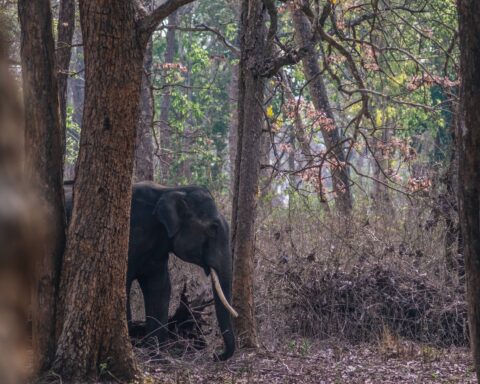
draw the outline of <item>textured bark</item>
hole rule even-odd
[[[135,181],[149,180],[153,181],[154,176],[153,155],[153,140],[152,136],[153,122],[153,97],[150,80],[153,59],[152,50],[152,43],[150,39],[145,55],[143,69],[142,82],[140,100],[140,117],[138,123],[136,142],[135,159],[135,170],[134,177]]]
[[[136,32],[135,13],[131,2],[107,0],[102,1],[84,0],[79,3],[85,56],[85,103],[71,223],[69,227],[68,240],[62,272],[61,291],[60,333],[53,369],[65,380],[82,380],[96,375],[100,364],[106,364],[109,371],[120,380],[132,380],[137,373],[127,329],[125,310],[126,306],[125,292],[132,176],[134,157],[135,129],[139,114],[139,102],[144,46]]]
[[[26,349],[30,349],[26,326],[28,317],[31,277],[31,267],[35,259],[42,256],[39,244],[46,239],[40,238],[40,211],[32,198],[28,193],[24,175],[23,158],[23,125],[20,102],[17,92],[17,85],[12,78],[8,67],[7,46],[4,42],[0,26],[0,333],[0,384],[15,384],[27,382],[27,376],[30,372],[30,357]]]
[[[72,50],[72,41],[75,28],[75,0],[60,0],[60,7],[57,34],[57,50],[56,57],[59,99],[61,122],[63,130],[66,131],[67,101],[67,87],[69,74],[69,70]]]
[[[480,3],[475,0],[458,0],[460,49],[461,53],[461,109],[458,140],[459,144],[459,208],[461,228],[464,243],[465,269],[466,273],[467,301],[471,348],[473,353],[474,363],[478,380],[480,380],[480,199],[480,111],[479,107],[480,103]]]
[[[162,100],[160,112],[160,136],[161,140],[160,173],[162,175],[161,180],[163,183],[168,184],[171,177],[170,171],[173,158],[172,143],[171,138],[172,134],[170,125],[169,124],[169,113],[171,101],[171,88],[166,86]],[[166,42],[166,48],[164,60],[165,63],[172,63],[174,60],[176,49],[176,44],[175,29],[172,28],[167,31]],[[176,25],[178,17],[176,11],[168,17],[168,25]]]
[[[257,347],[257,338],[254,314],[253,290],[255,225],[256,208],[260,166],[261,138],[264,125],[263,105],[265,88],[265,79],[255,75],[255,69],[263,65],[267,52],[265,20],[266,14],[261,0],[244,0],[242,4],[240,39],[241,54],[239,66],[238,132],[234,188],[232,211],[232,244],[234,259],[234,306],[240,314],[235,324],[241,347]]]
[[[332,154],[337,162],[345,165],[338,167],[330,167],[332,178],[333,189],[336,195],[335,200],[337,209],[343,214],[350,214],[352,209],[352,197],[348,172],[345,155],[343,149],[341,132],[337,126],[330,130],[322,128],[322,135],[328,152]],[[302,61],[303,69],[308,85],[309,92],[316,110],[320,113],[325,113],[326,117],[332,120],[334,126],[335,124],[335,119],[331,108],[318,61],[317,53],[312,48],[308,48],[309,52],[305,56]],[[312,38],[312,28],[309,20],[300,9],[292,10],[295,32],[295,37],[298,45],[307,47]]]
[[[41,204],[47,213],[44,218],[44,228],[48,228],[50,239],[44,244],[41,256],[36,259],[32,306],[33,345],[35,365],[36,369],[42,371],[48,368],[55,351],[55,327],[56,299],[60,268],[65,242],[65,222],[63,192],[63,151],[64,135],[60,122],[57,81],[55,73],[54,48],[50,2],[46,0],[33,1],[23,0],[17,2],[21,27],[21,46],[23,89],[25,109],[25,145],[27,157],[27,168],[31,173],[31,179],[41,199]]]

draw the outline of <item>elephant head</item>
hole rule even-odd
[[[221,360],[225,360],[232,356],[235,350],[235,339],[232,322],[232,316],[238,316],[230,304],[232,299],[232,285],[233,263],[229,239],[229,228],[225,219],[218,211],[211,195],[206,189],[196,187],[191,189],[186,189],[166,191],[158,200],[154,210],[154,214],[166,230],[172,245],[172,252],[178,257],[185,261],[201,266],[207,275],[211,275],[217,319],[225,345],[225,351],[217,357]]]

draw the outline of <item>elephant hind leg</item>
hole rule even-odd
[[[127,322],[130,326],[132,319],[132,313],[131,309],[130,296],[131,288],[133,281],[131,280],[127,280],[126,288],[127,308]]]
[[[156,337],[159,343],[162,344],[166,342],[168,338],[168,313],[171,290],[171,285],[168,270],[168,260],[167,260],[164,267],[158,273],[150,275],[146,277],[139,278],[139,283],[144,296],[146,320],[146,325],[147,337]]]

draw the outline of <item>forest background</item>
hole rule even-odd
[[[272,2],[264,32],[267,40],[263,62],[258,74],[264,84],[263,100],[249,100],[260,105],[263,114],[252,164],[258,164],[258,180],[254,184],[256,205],[245,207],[244,214],[255,218],[253,269],[255,328],[250,341],[302,354],[308,353],[314,340],[339,339],[353,343],[377,341],[391,352],[407,353],[401,346],[404,340],[419,343],[422,355],[437,354],[428,348],[465,347],[468,343],[467,311],[464,297],[465,274],[456,195],[458,158],[456,141],[460,78],[457,9],[454,1],[380,1],[332,0],[320,6],[318,2],[286,1]],[[136,142],[134,180],[150,179],[165,185],[200,184],[210,189],[224,213],[231,218],[235,199],[235,166],[244,118],[238,116],[241,10],[237,1],[195,1],[180,8],[162,21],[153,33],[146,50]],[[56,51],[72,46],[69,66],[59,70],[66,77],[65,124],[66,131],[65,180],[74,178],[81,133],[85,83],[84,53],[77,9],[72,42],[64,46],[57,42]],[[8,33],[10,69],[20,77],[20,31],[16,1],[0,1],[1,17]],[[203,294],[207,285],[199,272],[175,259],[171,267],[175,272],[174,297],[178,297],[187,278],[191,297]],[[60,2],[52,0],[53,31],[61,30]],[[143,7],[153,11],[158,4],[146,1]],[[179,302],[172,302],[172,313]]]

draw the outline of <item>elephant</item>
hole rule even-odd
[[[216,358],[223,361],[231,357],[235,350],[235,338],[232,318],[238,315],[231,306],[233,262],[229,238],[229,227],[227,221],[219,212],[212,196],[208,190],[199,186],[165,187],[149,181],[144,181],[133,184],[131,208],[130,229],[126,283],[127,305],[127,320],[131,321],[131,312],[129,298],[130,289],[134,279],[138,281],[144,297],[147,335],[157,338],[160,344],[166,341],[168,334],[167,320],[171,289],[168,266],[169,253],[172,253],[183,260],[197,265],[203,268],[207,276],[211,277],[217,321],[222,334],[225,348]],[[72,208],[72,182],[65,182],[64,186],[67,217],[69,222]]]

